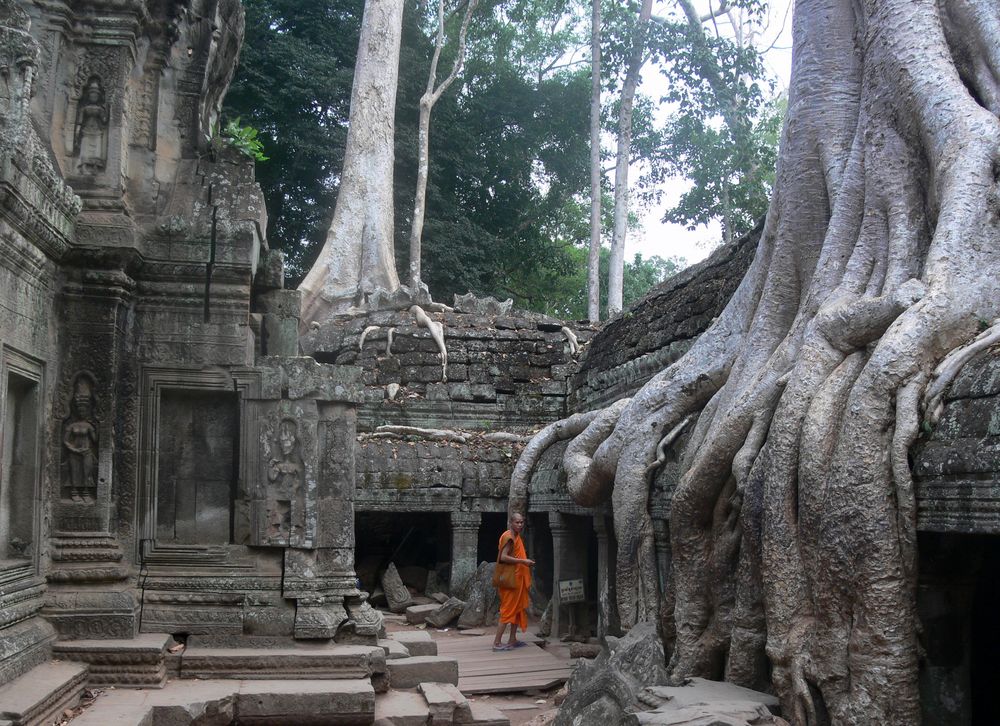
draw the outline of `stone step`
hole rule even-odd
[[[375,719],[375,692],[367,679],[325,679],[321,680],[229,680],[171,681],[163,689],[154,691],[106,690],[96,702],[73,721],[73,726],[146,726],[150,724],[235,723],[257,726],[295,725],[300,726],[369,726]]]
[[[459,674],[457,659],[435,656],[418,656],[414,657],[390,660],[386,664],[388,673],[389,687],[393,689],[403,689],[414,688],[423,682],[449,683],[457,686]]]
[[[509,718],[499,710],[493,706],[489,704],[481,702],[470,702],[472,720],[468,724],[478,726],[510,726]]]
[[[408,691],[391,691],[376,696],[374,726],[427,726],[429,715],[428,705],[421,694]]]
[[[414,630],[416,631],[401,631],[390,633],[387,637],[404,645],[411,656],[434,656],[438,655],[438,650],[437,645],[426,631]]]
[[[47,725],[60,718],[65,709],[74,707],[79,701],[87,680],[87,666],[79,663],[61,662],[49,662],[35,667],[23,675],[0,687],[0,722],[7,721],[13,726],[36,726]]]
[[[454,686],[447,684],[425,683],[419,687],[418,692],[393,690],[376,696],[374,726],[509,726],[509,719],[502,713],[490,705],[469,702]]]
[[[88,684],[98,686],[113,685],[117,687],[140,688],[160,688],[165,684],[167,675],[166,660],[167,650],[174,642],[169,634],[142,634],[132,639],[84,640],[60,641],[53,645],[54,657],[87,664],[89,668]]]
[[[407,647],[397,640],[389,638],[378,639],[378,644],[384,651],[387,660],[390,660],[407,657],[411,655]]]
[[[428,706],[431,726],[445,726],[456,723],[463,724],[470,723],[472,719],[471,708],[468,699],[460,692],[456,686],[448,683],[425,683],[418,684],[418,690],[423,696]]]
[[[384,649],[377,646],[331,644],[318,647],[252,648],[187,648],[180,656],[178,675],[180,679],[340,679],[369,678],[386,672],[386,657]]]

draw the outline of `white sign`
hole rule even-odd
[[[559,598],[560,604],[568,604],[581,602],[585,602],[584,583],[582,579],[576,579],[572,580],[564,580],[559,582]]]

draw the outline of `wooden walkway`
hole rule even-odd
[[[524,639],[529,645],[509,651],[501,652],[492,652],[493,634],[478,636],[470,636],[437,640],[438,654],[457,659],[459,666],[458,690],[467,695],[474,694],[516,692],[547,689],[561,684],[569,678],[572,670],[571,663],[557,658],[532,642],[538,639],[528,633]]]

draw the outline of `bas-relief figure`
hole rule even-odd
[[[81,174],[97,174],[105,169],[108,149],[108,137],[109,111],[102,82],[99,76],[93,75],[88,78],[77,105],[73,152],[76,162],[76,171]]]
[[[63,498],[68,498],[75,502],[92,502],[96,499],[98,464],[98,435],[96,427],[94,385],[93,379],[88,374],[79,374],[74,381],[73,392],[69,402],[70,416],[64,421],[62,435],[63,457]]]
[[[268,537],[274,539],[298,539],[305,535],[305,501],[304,482],[305,468],[302,454],[297,422],[290,417],[281,418],[276,435],[270,441],[270,453],[267,466],[268,492]]]

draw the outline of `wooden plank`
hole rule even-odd
[[[572,673],[571,665],[533,644],[539,640],[530,634],[521,639],[530,645],[508,651],[493,652],[492,648],[493,634],[486,635],[443,639],[437,641],[439,655],[455,658],[459,665],[459,688],[463,693],[472,694],[513,692],[548,689],[566,681]]]

